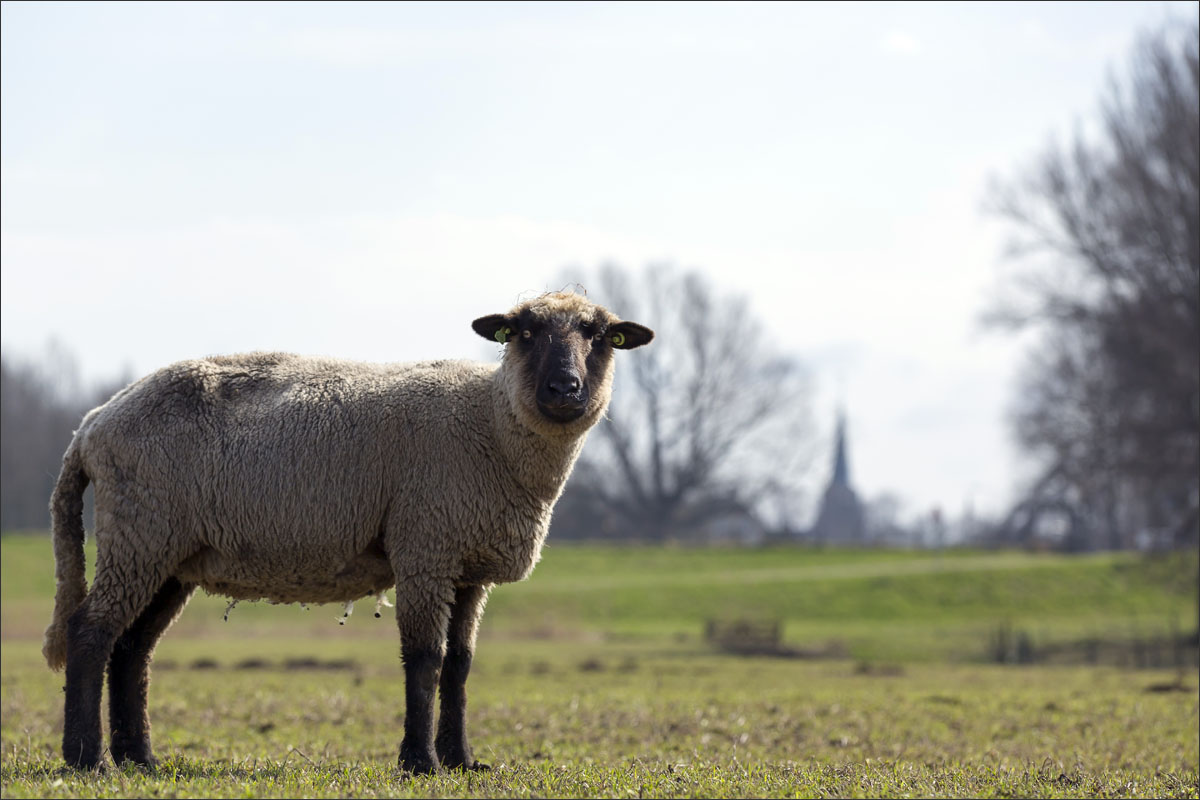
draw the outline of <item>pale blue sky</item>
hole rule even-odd
[[[839,396],[848,404],[853,478],[867,498],[889,490],[907,499],[909,511],[1000,510],[1022,472],[1004,423],[1020,344],[979,330],[977,316],[998,290],[1003,227],[979,212],[989,176],[1011,176],[1055,134],[1065,136],[1094,114],[1109,71],[1123,71],[1136,34],[1168,18],[1196,19],[1196,3],[816,4],[83,4],[3,3],[0,85],[2,335],[5,352],[34,353],[53,335],[77,353],[90,377],[108,376],[128,364],[137,375],[180,358],[264,347],[378,360],[493,356],[468,322],[552,285],[567,264],[592,266],[609,257],[632,267],[663,258],[704,271],[723,289],[746,293],[783,348],[808,362],[816,383],[816,420],[828,435]],[[828,476],[823,456],[809,478],[813,494]]]

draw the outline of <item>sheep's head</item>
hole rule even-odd
[[[508,391],[517,412],[525,423],[536,430],[549,433],[577,433],[592,426],[606,410],[610,397],[614,349],[631,349],[649,343],[654,336],[653,331],[637,323],[621,320],[606,309],[574,293],[548,293],[518,305],[506,314],[489,315],[473,321],[473,328],[479,335],[505,345],[504,365]]]

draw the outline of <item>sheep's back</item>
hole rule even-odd
[[[139,512],[162,521],[172,534],[234,554],[251,569],[256,558],[276,564],[282,551],[297,564],[317,564],[336,556],[354,557],[379,533],[390,497],[414,462],[420,463],[444,436],[445,427],[478,415],[478,400],[469,385],[487,380],[495,367],[465,362],[428,362],[408,364],[371,364],[270,353],[205,358],[171,365],[134,384],[91,415],[80,432],[85,463],[100,498],[149,506]]]

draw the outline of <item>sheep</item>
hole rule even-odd
[[[652,341],[653,332],[573,293],[548,293],[471,323],[475,333],[504,345],[499,365],[456,361],[373,364],[263,352],[177,362],[132,384],[86,415],[66,451],[51,503],[57,587],[53,617],[42,650],[51,669],[66,669],[63,759],[74,768],[102,768],[100,713],[103,676],[108,669],[111,754],[115,762],[154,765],[147,712],[149,665],[155,645],[198,588],[236,600],[313,603],[348,602],[393,589],[405,679],[406,715],[397,766],[418,775],[446,769],[487,769],[474,759],[465,728],[466,686],[484,605],[493,585],[525,579],[538,561],[553,510],[586,437],[610,403],[614,349],[633,349]],[[85,578],[82,494],[90,481],[95,493],[96,574],[89,592]],[[440,694],[441,715],[434,735],[434,693]]]

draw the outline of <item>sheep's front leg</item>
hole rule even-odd
[[[397,618],[400,629],[405,680],[405,695],[406,709],[403,738],[397,763],[401,769],[418,774],[429,774],[438,771],[438,761],[434,746],[434,702],[446,648],[446,636],[453,585],[447,583],[438,591],[419,593],[413,587],[397,586]]]
[[[403,737],[398,762],[399,768],[418,774],[429,774],[437,771],[437,760],[434,748],[433,729],[434,698],[442,662],[442,653],[415,644],[413,640],[402,636],[406,691],[406,711]]]
[[[443,662],[440,684],[440,700],[441,712],[437,727],[436,750],[442,765],[451,769],[486,770],[489,766],[475,761],[466,736],[465,714],[467,700],[465,686],[472,662],[477,630],[489,590],[481,585],[457,588],[451,614],[446,655]]]

